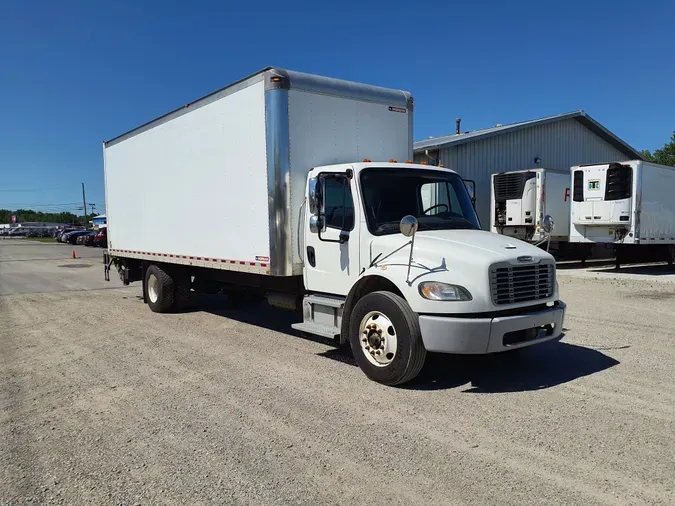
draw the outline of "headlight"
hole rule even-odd
[[[472,300],[472,297],[468,290],[462,286],[432,281],[420,283],[418,288],[421,296],[426,299],[440,301],[467,301]]]

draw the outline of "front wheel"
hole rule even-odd
[[[388,385],[397,385],[411,381],[420,373],[426,358],[426,352],[422,340],[418,317],[403,298],[390,292],[381,291],[368,294],[358,301],[351,315],[349,338],[353,354],[362,371],[372,380]]]

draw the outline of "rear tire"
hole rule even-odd
[[[166,313],[172,310],[174,302],[174,283],[172,277],[160,267],[156,265],[150,265],[146,271],[145,282],[145,286],[147,297],[147,302],[151,310],[158,313]]]
[[[399,385],[413,380],[422,370],[426,357],[426,352],[422,340],[418,317],[403,298],[390,292],[380,291],[368,294],[357,302],[351,314],[349,328],[349,340],[354,357],[362,371],[372,380],[387,385]]]

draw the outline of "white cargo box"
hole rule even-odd
[[[675,167],[665,166],[639,160],[607,164],[572,166],[572,192],[570,241],[623,244],[675,244]]]
[[[105,143],[104,160],[109,251],[111,255],[208,267],[282,276],[302,274],[302,266],[298,246],[299,219],[302,206],[307,172],[315,166],[361,161],[365,158],[380,161],[412,159],[412,101],[410,93],[279,69],[267,68],[245,79],[213,93]]]

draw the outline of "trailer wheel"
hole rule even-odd
[[[164,313],[171,311],[174,301],[174,283],[172,277],[157,265],[150,265],[146,272],[145,283],[148,305],[153,312]]]
[[[366,295],[357,302],[351,315],[349,327],[349,339],[354,357],[361,369],[370,379],[386,385],[397,385],[411,381],[420,373],[426,358],[426,351],[423,345],[418,317],[403,298],[390,292],[378,291]]]

